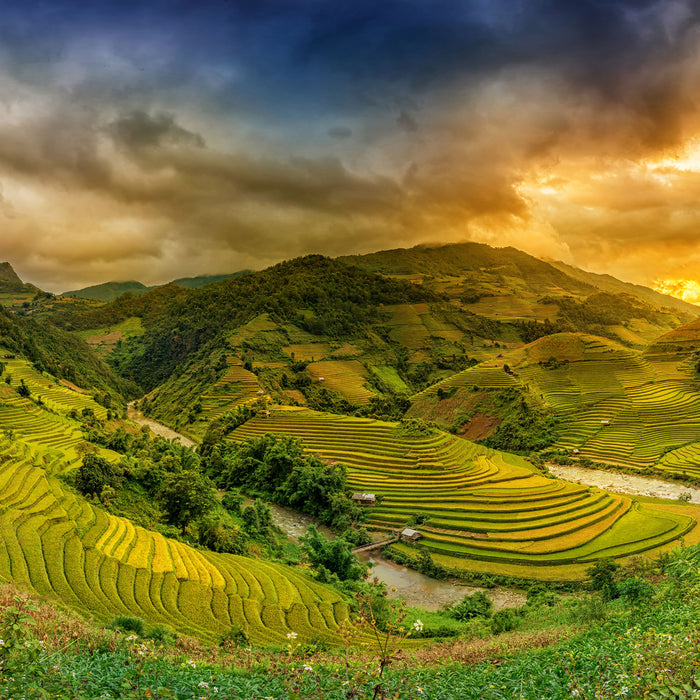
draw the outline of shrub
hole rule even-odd
[[[519,626],[521,618],[514,609],[509,608],[505,608],[495,612],[490,621],[490,626],[493,634],[500,634],[515,629]]]
[[[649,600],[653,597],[654,591],[653,585],[648,581],[639,577],[633,577],[625,580],[618,584],[618,592],[621,597],[633,604],[637,604]]]
[[[148,627],[145,631],[144,636],[165,645],[172,645],[177,639],[177,635],[175,631],[167,625],[159,624]]]
[[[471,595],[465,595],[461,601],[455,605],[451,606],[445,606],[444,610],[453,618],[462,621],[466,621],[478,617],[491,617],[493,610],[493,603],[484,591],[478,591]]]
[[[134,616],[121,615],[113,618],[108,625],[109,630],[110,629],[120,630],[126,632],[131,632],[140,636],[145,636],[146,626],[145,621],[141,618]]]
[[[228,630],[221,635],[220,635],[218,643],[221,648],[227,649],[249,645],[249,638],[247,632],[239,624],[235,624]]]

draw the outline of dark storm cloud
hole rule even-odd
[[[132,149],[159,147],[169,145],[178,145],[204,147],[205,143],[203,137],[176,124],[174,115],[162,113],[151,115],[142,110],[135,110],[114,121],[110,126],[110,130],[115,140],[122,146]]]
[[[138,271],[155,258],[179,277],[198,249],[202,265],[255,266],[306,252],[344,252],[482,235],[497,243],[521,227],[521,248],[585,251],[591,260],[625,248],[638,225],[657,227],[658,239],[681,244],[700,216],[692,202],[698,191],[691,174],[673,175],[671,188],[654,173],[625,165],[672,151],[700,129],[696,89],[700,77],[698,3],[693,0],[580,0],[574,3],[552,0],[242,0],[214,2],[10,2],[0,23],[0,176],[8,241],[28,256],[28,240],[62,259],[60,241],[74,251],[63,258],[71,287],[80,263],[81,281],[102,281],[111,259],[124,262],[114,273],[126,278],[130,257]],[[538,190],[548,174],[558,187],[549,200]],[[90,254],[102,263],[90,268]]]

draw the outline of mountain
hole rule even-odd
[[[662,333],[700,316],[700,308],[644,287],[623,282],[607,275],[596,275],[564,264],[544,261],[511,247],[495,248],[484,244],[469,242],[438,246],[417,246],[413,248],[382,251],[366,255],[347,256],[340,259],[368,270],[399,279],[406,279],[447,296],[464,310],[491,319],[522,324],[547,323],[556,331],[582,331],[611,338],[638,347],[643,347]],[[521,333],[523,340],[530,341],[544,334],[542,329],[532,328]]]
[[[123,294],[128,293],[141,295],[161,285],[147,286],[137,281],[131,281],[122,282],[109,282],[91,286],[76,290],[64,292],[61,297],[90,299],[105,302],[113,301]],[[241,275],[248,271],[240,271],[235,273],[220,275],[210,275],[180,278],[169,283],[182,288],[193,289]]]
[[[664,294],[644,286],[621,281],[609,275],[588,272],[559,261],[548,261],[551,265],[575,279],[592,285],[603,291],[616,294],[623,293],[638,297],[645,302],[658,307],[667,307],[678,311],[696,316],[700,316],[700,307],[669,295]]]
[[[24,283],[16,273],[9,262],[2,262],[0,265],[0,293],[21,293],[34,294],[41,291],[32,284]]]
[[[171,282],[180,287],[190,289],[195,289],[210,284],[239,276],[250,272],[249,269],[228,274],[216,275],[207,275],[192,277],[179,278]]]
[[[64,292],[61,296],[72,298],[94,299],[104,302],[108,302],[112,301],[125,293],[130,293],[139,295],[145,293],[149,288],[136,280],[121,282],[109,282],[91,286],[77,290]]]
[[[30,361],[39,372],[46,371],[61,379],[68,381],[86,390],[94,390],[112,395],[116,398],[132,397],[137,388],[130,382],[115,375],[112,369],[99,359],[84,341],[75,335],[58,328],[51,324],[20,316],[0,307],[0,348],[2,354],[19,355]]]

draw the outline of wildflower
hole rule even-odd
[[[286,637],[290,640],[295,640],[298,636],[299,635],[295,632],[291,631],[292,632],[287,633]]]
[[[306,671],[313,671],[313,667],[307,664],[306,663],[303,667],[303,670]]]
[[[420,619],[416,619],[416,620],[413,624],[413,629],[418,632],[420,632],[424,629],[424,625]]]
[[[4,639],[0,639],[0,646],[5,646],[5,642]]]
[[[191,660],[187,660],[180,666],[188,666],[191,668],[196,669],[196,663]]]
[[[138,636],[135,634],[130,634],[125,640],[129,642],[134,641],[138,639]]]
[[[419,694],[423,694],[423,690],[422,687],[418,686],[417,685],[416,689]]]
[[[209,683],[205,681],[201,681],[198,683],[198,687],[203,688],[207,688],[209,687]]]

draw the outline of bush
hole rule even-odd
[[[239,624],[235,624],[228,630],[221,635],[220,635],[218,643],[221,648],[227,649],[249,645],[249,638],[247,632]]]
[[[633,577],[625,580],[617,585],[619,596],[633,604],[638,604],[649,600],[653,597],[654,591],[653,585],[648,581],[639,577]]]
[[[611,558],[606,558],[598,561],[586,570],[589,580],[591,588],[599,592],[604,600],[608,601],[619,597],[618,586],[616,579],[621,566]]]
[[[150,639],[165,645],[172,645],[177,639],[177,634],[171,627],[161,624],[154,625],[147,628],[143,636]]]
[[[130,632],[141,636],[145,636],[146,626],[145,622],[141,617],[121,615],[113,618],[108,625],[108,629],[120,630],[126,632]]]
[[[452,618],[462,621],[466,621],[478,617],[491,617],[493,610],[493,603],[484,591],[478,591],[471,595],[465,595],[461,601],[455,605],[451,606],[446,606],[443,608]]]
[[[490,622],[490,626],[493,634],[500,634],[515,629],[519,626],[521,619],[515,610],[510,608],[505,608],[495,612],[492,617]]]

